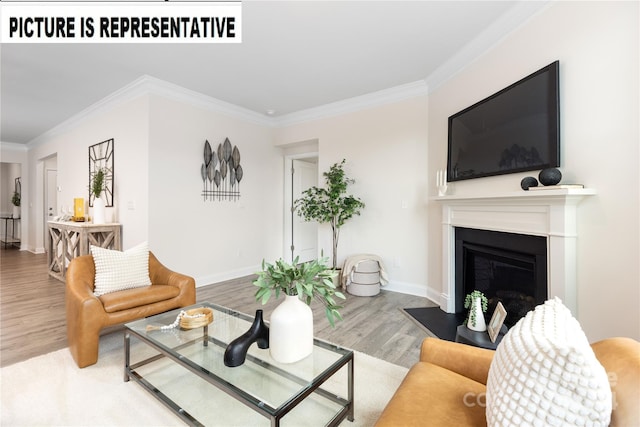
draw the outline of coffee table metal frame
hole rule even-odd
[[[314,347],[320,347],[339,354],[340,358],[311,381],[299,378],[285,370],[253,355],[247,353],[247,359],[268,370],[297,383],[304,387],[278,407],[273,407],[190,360],[176,351],[202,340],[204,348],[211,343],[225,348],[228,344],[208,335],[208,325],[203,327],[203,336],[174,348],[168,348],[144,334],[139,333],[130,327],[135,321],[125,325],[124,340],[124,381],[127,382],[131,379],[138,383],[189,425],[198,426],[203,425],[178,404],[154,386],[135,370],[140,367],[166,357],[270,420],[272,427],[279,426],[282,418],[312,393],[316,393],[340,405],[341,409],[329,422],[326,426],[338,426],[345,418],[354,421],[354,360],[353,351],[338,347],[332,344],[314,338]],[[346,399],[319,387],[342,368],[347,365],[348,382]],[[130,363],[132,335],[160,353],[154,356],[133,364]],[[195,307],[209,307],[238,317],[250,323],[253,321],[253,317],[210,303],[202,303],[182,309],[186,310]],[[176,316],[181,310],[174,310]],[[154,316],[145,320],[152,320]]]

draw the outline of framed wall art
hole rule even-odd
[[[114,185],[114,138],[89,146],[89,205],[93,207],[94,196],[91,190],[97,172],[101,170],[104,172],[104,190],[101,196],[105,202],[105,206],[109,207],[113,207]]]

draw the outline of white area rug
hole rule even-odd
[[[77,368],[68,350],[64,349],[0,369],[1,405],[0,425],[5,426],[165,426],[185,425],[181,420],[134,381],[123,382],[124,357],[122,332],[101,337],[99,360],[97,364],[83,369]],[[407,369],[355,351],[355,419],[353,423],[344,420],[342,426],[372,426],[406,374]],[[248,426],[269,425],[269,421],[221,392],[206,402],[207,411],[215,415],[207,425],[228,426]],[[313,417],[313,408],[308,407],[295,410],[283,418],[282,426],[323,425],[325,421]],[[326,387],[346,390],[346,374]]]

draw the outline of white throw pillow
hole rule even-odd
[[[497,349],[489,370],[486,400],[486,414],[488,426],[609,426],[612,408],[612,395],[606,371],[596,358],[582,329],[567,307],[563,305],[560,299],[556,298],[538,306],[518,322],[505,336]]]
[[[95,267],[95,282],[94,295],[99,296],[108,293],[131,288],[142,287],[151,285],[151,281],[149,275],[149,255],[148,244],[144,242],[123,252],[120,251],[110,250],[95,246],[90,246],[90,250],[93,256]]]

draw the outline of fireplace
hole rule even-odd
[[[547,298],[547,246],[546,237],[459,227],[455,227],[455,313],[465,313],[464,300],[465,296],[475,290],[481,291],[489,299],[486,323],[500,301],[507,311],[506,326],[511,327],[537,305],[543,303]]]
[[[441,309],[448,313],[459,313],[458,301],[466,295],[464,289],[457,289],[455,257],[457,228],[471,228],[481,230],[527,235],[544,239],[546,248],[545,273],[539,272],[537,277],[544,276],[546,281],[546,298],[559,297],[572,312],[577,316],[577,250],[576,246],[577,232],[577,209],[580,202],[586,197],[597,194],[594,189],[548,189],[544,191],[520,191],[494,195],[472,194],[457,194],[437,197],[433,199],[442,204],[442,274],[443,283],[439,294],[434,293],[427,296],[435,301],[439,301]],[[537,294],[533,297],[538,301],[542,296]],[[535,268],[540,269],[543,263],[537,264]]]

